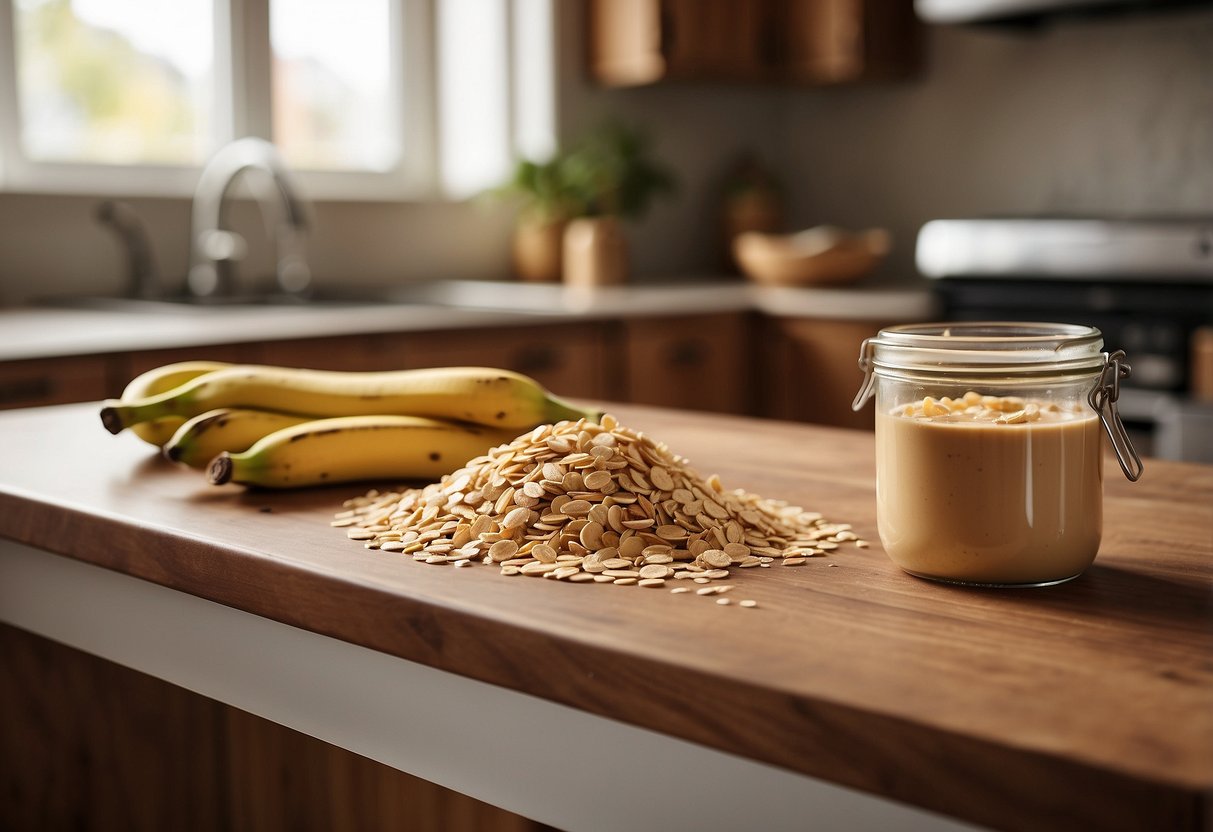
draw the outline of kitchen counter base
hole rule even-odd
[[[744,829],[757,825],[765,830],[825,828],[946,832],[976,828],[930,813],[433,668],[294,627],[101,568],[0,539],[0,621],[150,675],[507,810],[567,830]]]

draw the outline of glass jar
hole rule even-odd
[[[955,583],[991,586],[1041,586],[1065,582],[1081,574],[1096,558],[1102,532],[1102,423],[1129,479],[1137,480],[1142,468],[1115,409],[1120,379],[1130,372],[1122,352],[1105,354],[1101,332],[1093,327],[1047,323],[962,322],[889,327],[863,343],[859,360],[866,378],[853,406],[858,411],[874,393],[876,410],[877,514],[879,533],[886,552],[899,567],[916,576]]]

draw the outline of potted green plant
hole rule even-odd
[[[537,282],[552,282],[561,280],[563,237],[568,219],[585,211],[580,195],[572,190],[564,171],[566,156],[558,154],[544,163],[523,159],[516,164],[510,180],[495,190],[495,195],[513,198],[521,203],[513,240],[513,262],[515,275],[521,280]]]
[[[641,219],[657,196],[674,188],[674,176],[651,158],[647,137],[627,127],[609,123],[568,149],[543,162],[524,159],[517,162],[510,180],[491,192],[493,196],[510,198],[521,203],[513,241],[514,272],[520,279],[590,284],[624,282],[627,274],[626,245],[619,222]]]
[[[569,221],[564,232],[563,267],[565,282],[572,285],[599,285],[624,283],[628,275],[627,243],[619,222],[643,218],[657,196],[673,189],[675,180],[669,171],[651,157],[648,138],[635,130],[616,124],[609,124],[595,132],[571,151],[562,165],[562,175],[584,209],[582,214]]]

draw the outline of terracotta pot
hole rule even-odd
[[[562,276],[563,242],[566,223],[562,221],[548,221],[520,220],[515,229],[513,244],[513,260],[515,276],[520,280],[528,282],[559,282]]]
[[[628,277],[628,258],[627,243],[619,223],[614,217],[577,218],[569,222],[564,235],[564,281],[567,285],[584,286],[618,285],[626,282]]]

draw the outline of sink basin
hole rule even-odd
[[[439,306],[466,309],[496,310],[532,314],[554,314],[587,309],[596,290],[586,290],[554,283],[544,284],[503,281],[447,280],[402,285],[386,291],[382,297],[389,302]]]
[[[707,278],[692,282],[642,283],[613,286],[572,286],[559,283],[526,283],[503,281],[450,280],[405,285],[388,291],[382,296],[386,301],[393,302],[470,309],[506,311],[532,315],[582,314],[615,310],[637,313],[648,307],[670,309],[722,306],[736,309],[738,292],[744,294],[747,289],[737,281]]]
[[[153,299],[113,297],[77,297],[57,298],[45,301],[44,305],[63,307],[156,314],[208,314],[223,310],[229,311],[238,309],[276,307],[305,309],[339,305],[362,305],[385,301],[368,297],[356,298],[343,298],[320,296],[305,298],[283,295],[258,295],[221,298],[198,298],[190,296],[176,296]]]
[[[190,296],[176,296],[150,300],[130,298],[100,297],[59,298],[46,302],[54,306],[156,314],[194,315],[272,307],[316,310],[328,308],[378,306],[438,307],[454,309],[510,312],[529,315],[557,315],[578,314],[615,308],[633,310],[650,302],[670,309],[686,304],[691,294],[702,297],[724,290],[726,294],[739,290],[737,283],[653,284],[607,287],[578,287],[555,283],[543,284],[508,281],[443,280],[403,284],[392,287],[355,289],[322,289],[305,298],[278,294],[249,295],[226,298],[197,298]]]
[[[500,281],[451,280],[416,283],[377,289],[320,291],[305,297],[276,294],[241,295],[232,297],[204,298],[183,295],[152,299],[112,297],[71,297],[50,299],[45,304],[55,306],[131,312],[186,314],[206,314],[221,310],[274,307],[307,309],[375,305],[437,306],[450,308],[513,311],[532,314],[556,313],[584,307],[586,295],[558,284],[542,285]]]

